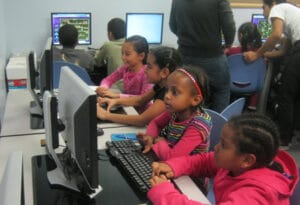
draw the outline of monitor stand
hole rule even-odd
[[[44,124],[43,113],[41,112],[40,111],[35,101],[31,101],[30,104],[30,128],[33,129],[42,129],[44,128]]]
[[[47,177],[47,172],[56,168],[54,161],[47,155],[41,155],[32,157],[32,167],[33,187],[34,205],[70,205],[74,204],[95,205],[135,204],[150,204],[148,200],[144,196],[140,196],[137,192],[134,191],[134,185],[130,184],[106,154],[105,150],[99,150],[98,153],[99,157],[98,166],[99,175],[98,173],[99,182],[103,189],[96,197],[92,199],[86,195],[84,195],[61,186],[53,185],[50,184]]]

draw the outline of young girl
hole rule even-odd
[[[95,90],[99,95],[112,98],[127,97],[133,95],[139,95],[145,93],[154,86],[148,82],[147,77],[145,73],[146,66],[146,62],[148,51],[148,44],[146,39],[141,36],[136,35],[130,37],[126,39],[122,47],[122,59],[124,64],[117,69],[117,70],[107,77],[102,80],[100,86]],[[120,80],[123,80],[123,90],[122,94],[116,93],[109,90],[110,86]]]
[[[298,169],[295,161],[289,154],[282,150],[278,150],[279,144],[279,134],[277,128],[271,120],[265,116],[253,113],[248,113],[234,117],[228,121],[223,128],[220,141],[215,147],[215,152],[200,154],[172,159],[164,163],[153,163],[153,176],[150,181],[152,187],[148,193],[149,199],[155,204],[201,204],[188,199],[185,195],[179,193],[167,179],[185,174],[197,175],[214,177],[214,191],[216,204],[271,204],[282,205],[289,204],[289,198],[293,192],[298,180]]]
[[[233,47],[228,50],[226,50],[226,55],[229,56],[235,54],[241,53],[247,51],[256,51],[262,44],[261,35],[258,30],[255,24],[254,24],[250,22],[246,22],[241,25],[238,30],[238,39],[240,43],[240,46],[236,47]]]
[[[145,145],[144,154],[152,148],[160,160],[165,160],[180,156],[189,155],[208,151],[209,141],[208,137],[212,125],[210,116],[205,112],[203,110],[201,106],[204,102],[208,93],[208,82],[205,73],[200,69],[184,68],[179,68],[171,74],[168,78],[166,87],[167,91],[164,98],[166,106],[166,111],[151,121],[147,129],[146,134],[138,134],[138,135]]]
[[[138,96],[134,96],[125,98],[116,98],[112,99],[106,98],[99,98],[98,104],[107,103],[108,105],[107,110],[105,110],[98,105],[97,108],[97,117],[104,120],[109,120],[113,122],[131,125],[140,126],[144,126],[150,122],[154,118],[160,114],[165,110],[165,105],[163,99],[164,99],[165,91],[166,80],[170,73],[171,73],[178,67],[182,64],[180,56],[178,52],[174,48],[166,47],[158,47],[151,50],[147,58],[147,65],[146,74],[149,82],[155,84],[155,86],[147,92],[142,95]],[[130,106],[142,106],[153,100],[153,102],[145,111],[138,115],[126,115],[110,113],[109,111],[111,107],[115,105]]]

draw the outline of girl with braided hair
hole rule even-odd
[[[220,142],[215,147],[215,151],[208,153],[201,153],[196,155],[170,159],[165,162],[152,164],[153,172],[153,176],[150,181],[152,187],[148,193],[149,199],[155,204],[198,204],[197,202],[190,200],[184,195],[178,192],[167,179],[175,177],[186,174],[200,176],[214,177],[214,191],[216,203],[220,205],[247,204],[255,205],[256,204],[285,205],[289,204],[289,198],[292,194],[299,178],[297,166],[294,160],[287,152],[279,149],[279,133],[277,128],[273,122],[267,117],[256,113],[246,113],[232,118],[225,124],[222,130]]]

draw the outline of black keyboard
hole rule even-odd
[[[128,180],[133,183],[136,187],[139,193],[145,196],[150,187],[149,179],[151,178],[152,169],[151,166],[152,162],[158,160],[154,152],[150,152],[146,155],[141,152],[142,146],[137,142],[130,140],[124,140],[118,141],[107,142],[108,149],[108,153],[115,159],[120,168],[124,171],[127,176]]]

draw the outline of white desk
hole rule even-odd
[[[32,97],[27,89],[22,89],[18,90],[11,90],[9,91],[7,96],[5,110],[3,118],[3,122],[1,130],[1,134],[0,137],[9,136],[21,135],[34,134],[40,134],[45,132],[44,129],[31,129],[30,126],[30,101],[32,101]]]
[[[41,139],[45,139],[45,134],[37,134],[33,135],[29,135],[13,137],[8,137],[0,138],[0,180],[4,172],[5,165],[9,155],[16,151],[22,151],[23,155],[23,165],[24,187],[24,199],[25,205],[33,205],[33,196],[32,173],[32,167],[31,158],[37,155],[46,154],[46,150],[45,147],[41,147],[40,142]],[[98,149],[106,149],[105,142],[110,140],[111,133],[126,133],[133,132],[135,133],[140,132],[144,132],[146,128],[128,127],[119,127],[117,128],[108,128],[104,129],[104,135],[99,137],[98,138]],[[191,198],[195,200],[199,199],[206,200],[206,199],[202,193],[197,187],[197,186],[190,181],[190,178],[185,177],[179,178],[178,183],[179,188]]]
[[[34,135],[29,135],[13,137],[6,137],[0,138],[0,179],[1,179],[4,171],[5,165],[9,155],[14,152],[19,150],[23,152],[23,167],[24,185],[25,205],[33,205],[33,199],[32,176],[32,169],[31,158],[36,155],[46,154],[46,147],[41,147],[40,142],[41,139],[45,139],[45,134],[36,134]],[[104,143],[109,140],[111,133],[139,132],[145,131],[145,128],[127,127],[120,127],[118,128],[110,128],[104,129],[104,135],[99,137],[98,138],[98,149],[102,149],[106,148]]]
[[[20,135],[40,134],[45,133],[45,129],[30,129],[30,101],[33,101],[32,97],[27,89],[21,89],[19,90],[10,90],[7,96],[5,109],[2,126],[1,130],[0,137],[4,137]],[[115,123],[99,123],[98,126],[102,128],[126,127],[127,125]],[[123,109],[127,114],[132,115],[138,114],[136,110],[132,107],[124,107]]]

